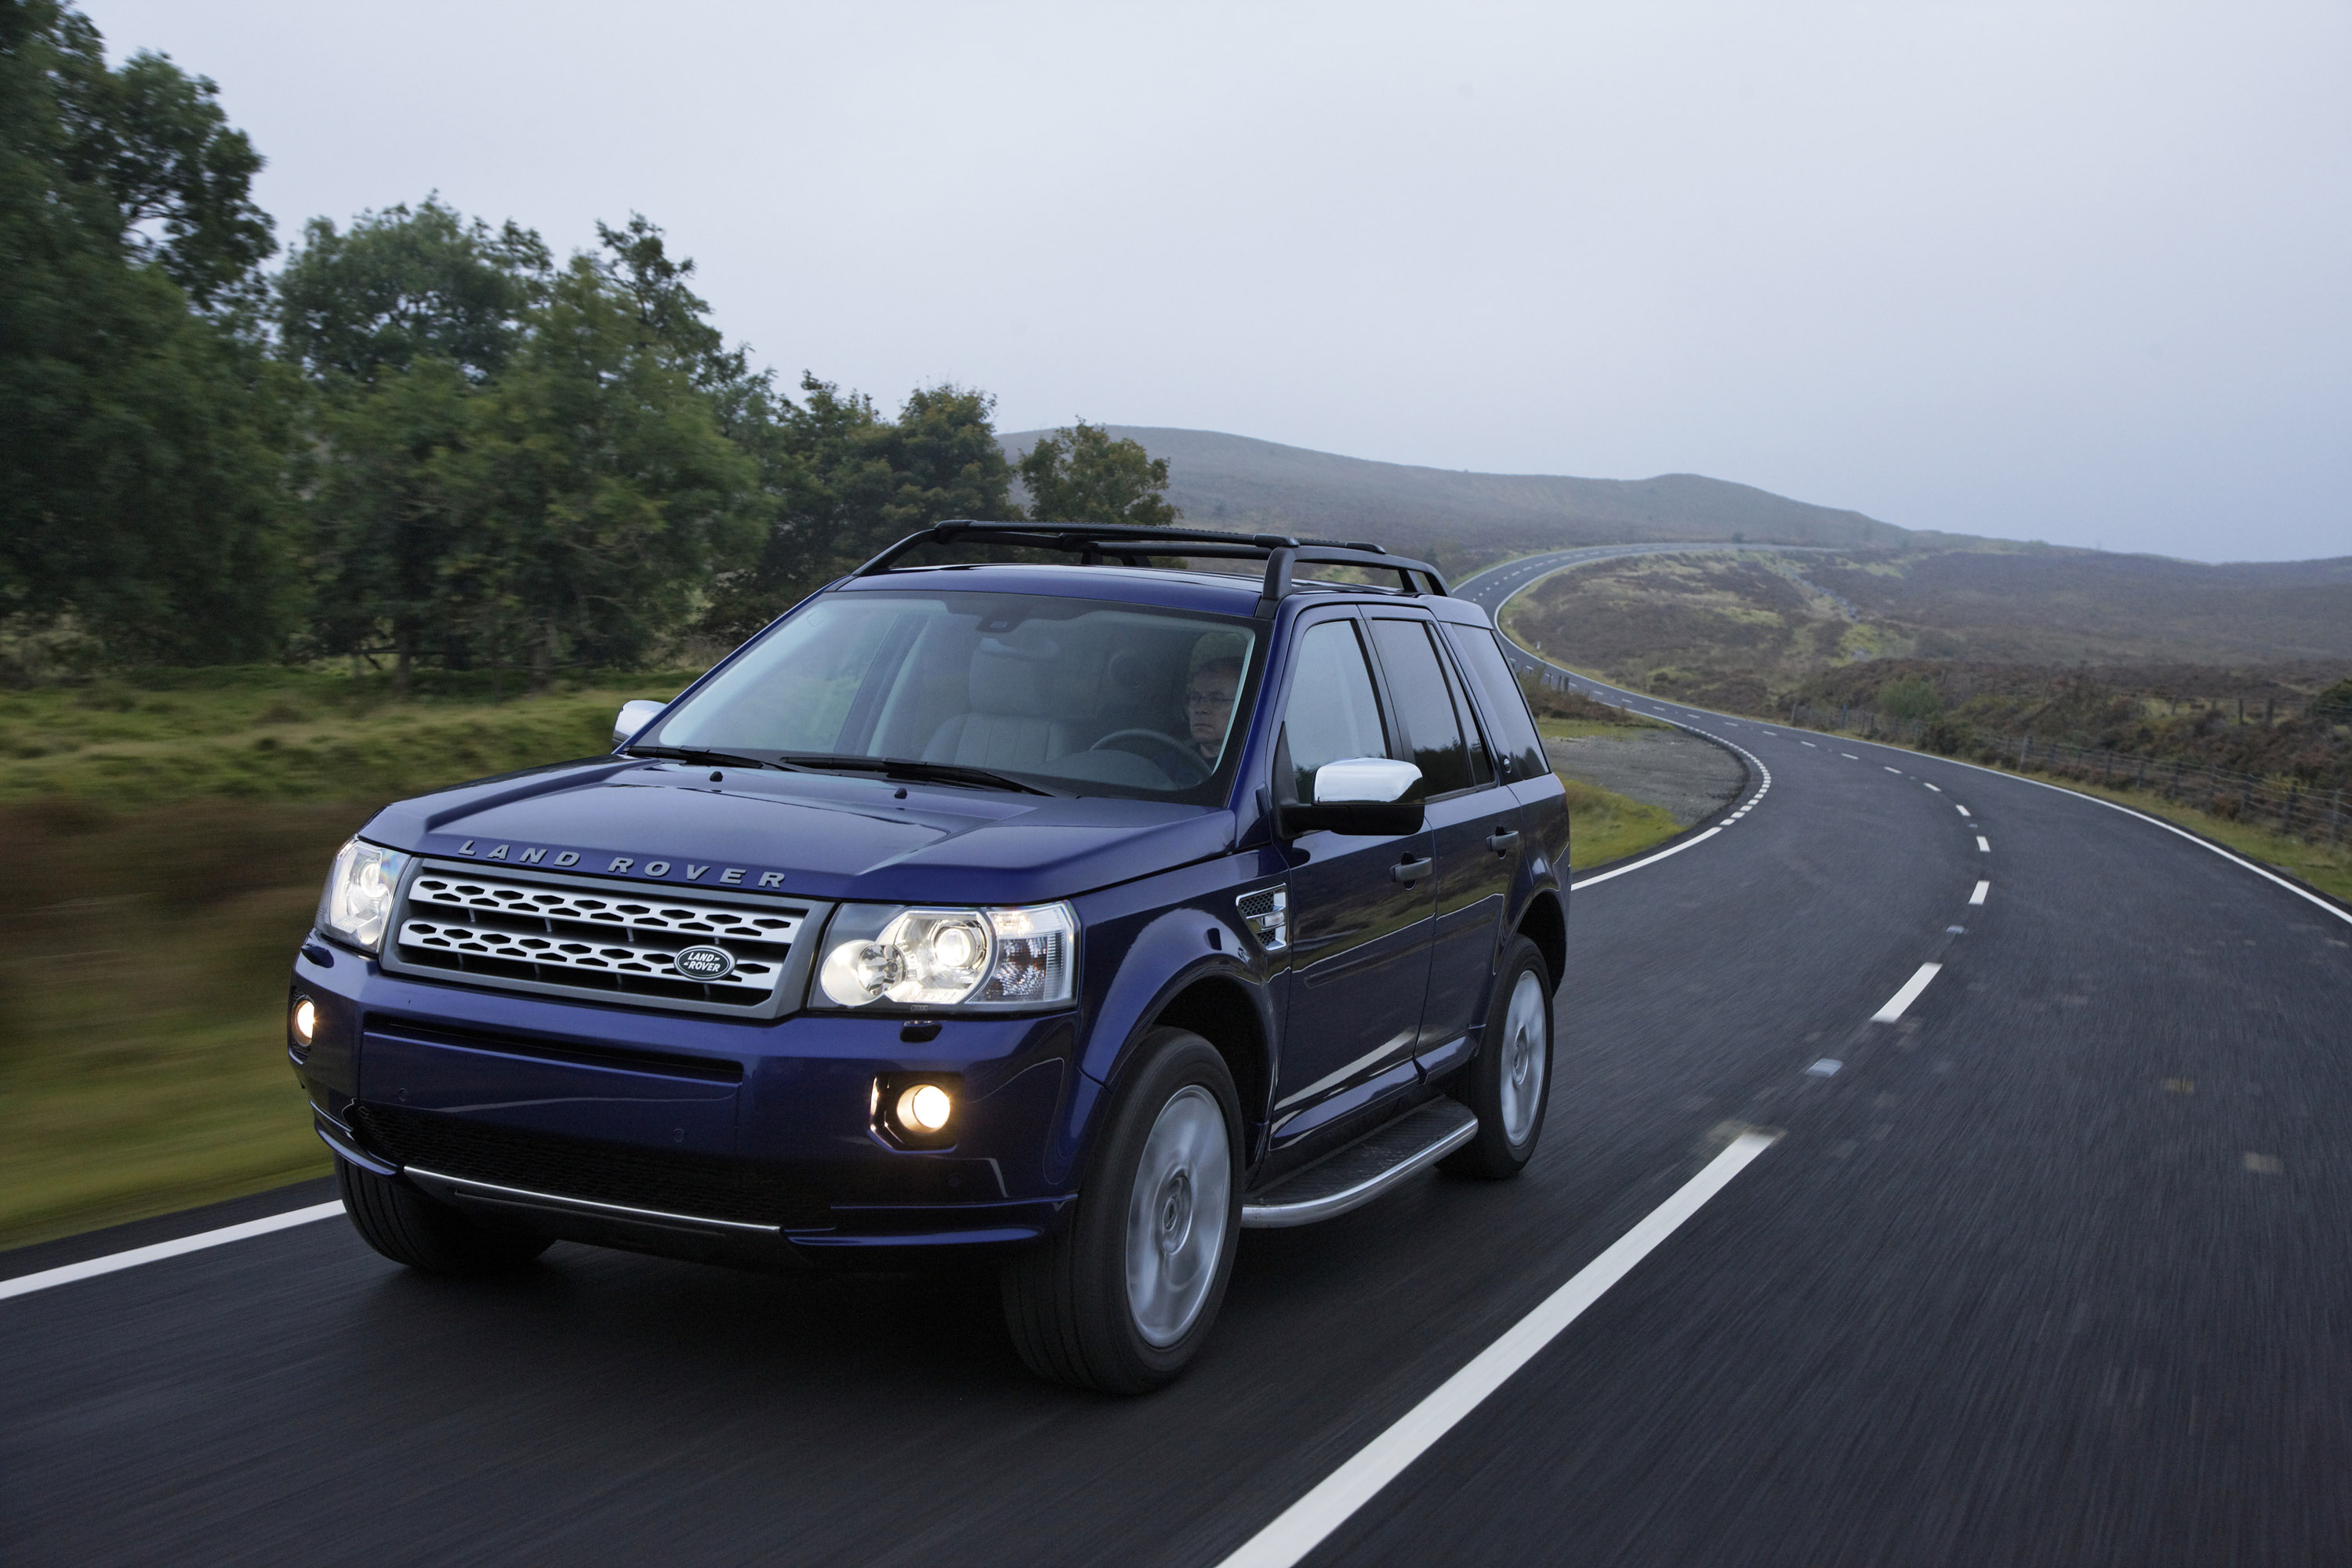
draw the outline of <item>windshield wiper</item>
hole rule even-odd
[[[698,748],[655,745],[627,747],[622,754],[687,762],[713,766],[738,766],[786,771],[805,771],[789,763],[765,760],[727,752]]]
[[[885,777],[965,784],[1053,797],[1060,793],[1024,782],[1009,775],[977,767],[908,759],[829,754],[791,754],[785,763],[805,769],[880,773]]]

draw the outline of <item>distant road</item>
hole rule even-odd
[[[1715,733],[1754,757],[1759,781],[1704,836],[1665,858],[1589,877],[1573,898],[1560,1059],[1546,1145],[1521,1180],[1492,1186],[1433,1176],[1330,1225],[1249,1234],[1215,1342],[1187,1379],[1147,1400],[1108,1401],[1031,1383],[1003,1340],[986,1288],[895,1280],[769,1279],[563,1246],[512,1281],[455,1285],[408,1275],[370,1254],[340,1221],[300,1225],[0,1301],[0,1561],[16,1564],[161,1563],[1220,1564],[1704,1171],[1741,1127],[1784,1134],[1585,1311],[1312,1547],[1309,1563],[2285,1563],[2344,1562],[2352,1533],[2352,1355],[2346,1352],[2352,1206],[2352,921],[2177,834],[2080,797],[1955,763],[1634,698],[1634,708]],[[0,1257],[15,1275],[167,1237],[153,1226]],[[1486,605],[1581,550],[1477,574],[1457,591]],[[174,1221],[193,1232],[268,1206]]]

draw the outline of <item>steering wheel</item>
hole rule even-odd
[[[1139,738],[1154,742],[1168,752],[1189,771],[1189,776],[1180,776],[1163,761],[1156,758],[1164,772],[1169,772],[1178,787],[1192,787],[1211,777],[1211,770],[1202,763],[1193,748],[1163,732],[1145,728],[1129,728],[1113,731],[1098,739],[1087,750],[1099,751],[1112,747],[1113,742],[1130,738]],[[1133,751],[1132,747],[1119,747],[1115,749]]]

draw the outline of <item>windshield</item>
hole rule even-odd
[[[860,758],[992,773],[1059,792],[1223,804],[1237,761],[1259,667],[1256,626],[1245,620],[1081,599],[961,591],[831,593],[821,596],[757,642],[636,744],[731,752],[762,761]]]

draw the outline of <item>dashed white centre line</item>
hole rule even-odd
[[[1943,965],[1936,962],[1922,964],[1910,979],[1873,1016],[1871,1022],[1892,1023],[1897,1021],[1934,978]]]
[[[1956,810],[1960,815],[1967,818],[1972,815],[1965,805],[1954,802]]]
[[[1968,901],[1971,906],[1979,906],[1985,903],[1990,885],[1989,880],[1979,880],[1976,884],[1971,895]]]
[[[1976,841],[1979,852],[1990,852],[1989,843],[1983,836],[1978,836]]]
[[[1801,741],[1801,744],[1810,748],[1818,749],[1815,745],[1815,743],[1809,741]]]
[[[1937,793],[1942,793],[1939,786],[1922,781],[1926,788]]]
[[[1850,753],[1839,753],[1848,760],[1860,760],[1855,754]]]
[[[1489,1346],[1229,1556],[1218,1568],[1292,1568],[1572,1323],[1777,1140],[1778,1133],[1744,1131],[1679,1189]]]
[[[1894,773],[1900,774],[1901,770],[1890,765],[1883,765],[1883,770]]]

